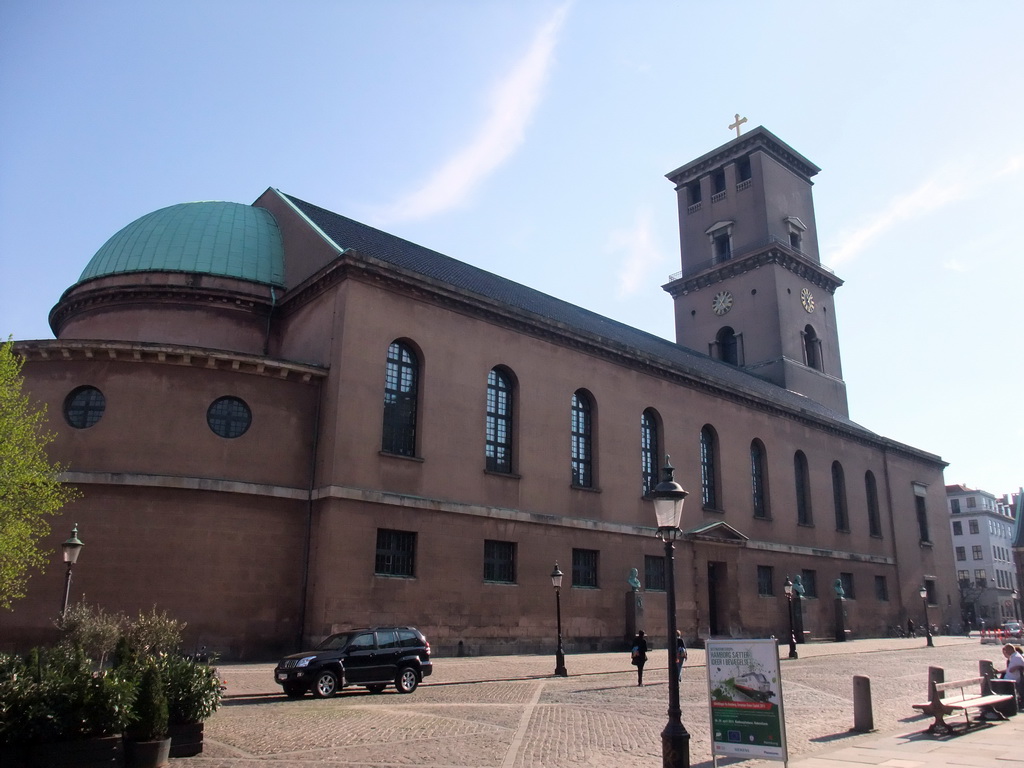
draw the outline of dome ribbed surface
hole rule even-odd
[[[231,202],[194,202],[174,205],[143,216],[113,235],[92,258],[80,277],[78,282],[106,275],[148,271],[200,273],[225,276],[280,286],[284,286],[284,250],[280,232],[274,217],[265,209]]]

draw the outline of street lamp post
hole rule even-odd
[[[77,560],[84,543],[78,537],[77,522],[72,531],[70,538],[63,542],[61,546],[64,561],[67,565],[65,580],[65,586],[60,615],[62,620],[65,615],[69,600],[72,569]]]
[[[560,604],[560,590],[564,574],[560,570],[556,561],[551,577],[552,585],[555,591],[556,601],[557,641],[555,676],[567,677],[567,671],[565,665],[562,632]]]
[[[667,455],[662,480],[651,493],[654,504],[658,528],[657,535],[665,544],[665,572],[666,576],[668,673],[669,695],[668,722],[662,733],[663,768],[689,768],[689,745],[690,735],[682,724],[679,694],[678,662],[676,650],[676,606],[674,568],[674,542],[682,534],[679,527],[684,499],[688,494],[673,478],[674,470]]]
[[[796,647],[796,641],[794,617],[794,610],[793,597],[794,589],[792,581],[787,576],[784,586],[784,590],[787,598],[788,606],[789,628],[789,651],[788,658],[793,659],[797,659],[798,655]]]
[[[924,612],[924,617],[926,636],[926,643],[927,647],[934,647],[934,645],[928,613],[928,601],[927,603],[928,592],[926,586],[922,585],[919,590],[919,594],[922,600]]]

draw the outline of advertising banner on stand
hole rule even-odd
[[[721,756],[788,761],[778,647],[776,639],[731,639],[727,640],[708,640],[706,646],[712,744],[712,756]]]

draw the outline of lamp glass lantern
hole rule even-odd
[[[684,501],[688,493],[673,478],[674,469],[666,456],[666,463],[663,469],[663,480],[652,490],[651,495],[655,510],[656,521],[659,530],[670,529],[678,529],[680,524]]]
[[[70,589],[72,569],[76,562],[84,544],[78,537],[78,528],[76,523],[69,538],[61,544],[63,560],[67,566],[65,577],[65,583],[60,615],[62,620],[66,613],[70,594]]]
[[[66,540],[61,545],[64,562],[72,565],[76,563],[81,550],[84,544],[78,537],[77,523],[73,529],[70,537]]]
[[[561,587],[564,574],[560,570],[556,562],[553,572],[552,572],[550,577],[552,582],[553,588],[560,589]]]

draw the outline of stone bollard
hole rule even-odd
[[[865,733],[874,731],[870,684],[870,678],[866,676],[854,675],[853,680],[854,718],[854,731]]]
[[[929,702],[933,701],[935,683],[944,683],[944,669],[940,667],[929,666],[928,671],[928,686],[927,699]]]
[[[979,660],[979,675],[983,678],[982,685],[982,695],[990,695],[992,692],[990,682],[995,675],[995,671],[992,662],[988,660]]]

